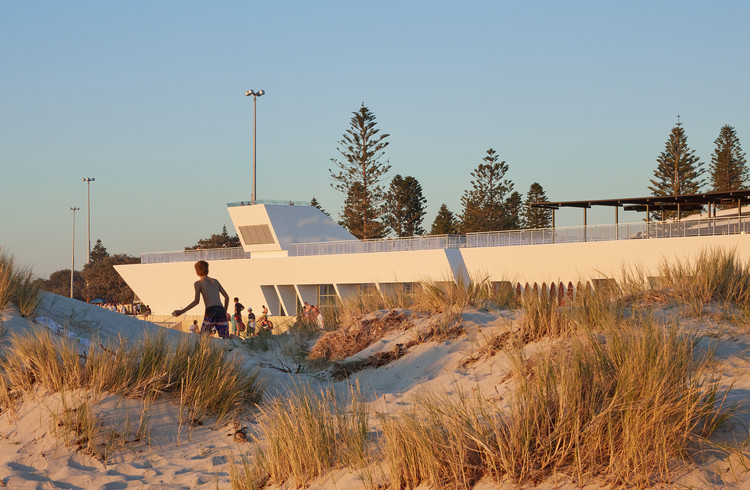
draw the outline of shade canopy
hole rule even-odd
[[[684,211],[697,210],[706,205],[736,204],[741,201],[750,201],[750,189],[741,190],[707,192],[703,193],[665,196],[656,196],[591,200],[548,202],[531,203],[531,207],[547,209],[557,209],[565,207],[590,208],[594,206],[613,206],[622,207],[626,210],[640,211],[675,210],[679,209]]]

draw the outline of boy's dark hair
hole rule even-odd
[[[238,302],[239,300],[238,296],[237,298],[236,296],[234,299],[235,302]]]
[[[203,276],[207,276],[208,274],[209,268],[208,264],[205,260],[201,260],[195,263],[195,269],[198,274],[199,275]]]

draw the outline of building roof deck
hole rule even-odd
[[[750,218],[736,215],[708,218],[701,218],[678,221],[642,221],[635,223],[578,226],[471,233],[463,235],[443,235],[364,240],[350,240],[307,243],[292,243],[285,254],[290,257],[348,254],[358,254],[476,248],[558,244],[643,239],[652,239],[739,234],[750,233]],[[244,252],[242,248],[233,248],[149,253],[141,254],[141,263],[184,262],[188,261],[242,259],[265,260],[261,257],[254,258],[252,253]]]
[[[750,199],[750,188],[741,190],[704,192],[704,193],[663,196],[655,196],[573,201],[541,202],[530,204],[533,207],[556,210],[563,207],[589,208],[597,206],[623,207],[627,210],[645,211],[658,210],[677,210],[679,205],[681,210],[695,210],[707,205],[736,204],[743,201],[747,203]]]

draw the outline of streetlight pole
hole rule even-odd
[[[73,298],[74,294],[74,275],[75,253],[75,212],[80,209],[77,207],[69,207],[69,210],[73,211],[72,244],[72,257],[71,264],[70,287],[70,298]]]
[[[87,231],[88,249],[87,264],[90,264],[91,258],[91,249],[90,226],[90,182],[95,181],[95,178],[84,177],[86,178],[82,178],[82,181],[87,183]]]
[[[253,167],[252,186],[251,201],[254,205],[256,201],[256,119],[257,97],[261,96],[265,94],[264,90],[255,91],[251,89],[251,90],[245,92],[245,96],[253,96],[254,103],[253,106]]]

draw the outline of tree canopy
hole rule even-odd
[[[702,168],[702,163],[687,144],[687,137],[681,123],[679,121],[672,130],[665,145],[665,149],[657,158],[657,167],[654,171],[654,178],[649,181],[653,184],[649,188],[654,196],[662,196],[697,193],[704,183],[700,176],[705,172]],[[673,217],[677,212],[667,212],[664,217]]]
[[[92,250],[91,262],[84,265],[82,271],[74,271],[74,299],[88,302],[97,299],[102,299],[108,302],[119,303],[128,303],[133,301],[134,293],[117,272],[114,268],[115,265],[140,263],[140,258],[124,254],[110,255],[99,238]],[[53,272],[47,280],[39,279],[35,282],[42,290],[63,296],[70,297],[70,269],[66,269]]]
[[[91,262],[97,262],[102,260],[109,256],[107,249],[103,245],[101,239],[97,239],[95,244],[91,251],[90,258]]]
[[[392,180],[385,196],[385,208],[384,221],[390,231],[398,237],[406,237],[425,234],[422,226],[425,213],[424,209],[426,201],[423,195],[421,184],[412,176],[403,177],[397,174]]]
[[[710,180],[713,191],[727,191],[747,188],[748,176],[745,154],[742,149],[734,127],[725,124],[720,130],[720,134],[714,142],[715,148],[711,158],[710,171]]]
[[[70,269],[64,269],[53,272],[47,280],[40,278],[35,280],[34,284],[44,291],[66,297],[70,297]],[[81,271],[74,271],[73,278],[73,298],[83,301],[84,299],[82,292],[84,285],[84,280]]]
[[[119,303],[131,303],[134,299],[134,293],[114,268],[115,265],[140,263],[140,258],[131,256],[124,254],[116,254],[114,255],[105,257],[97,261],[93,261],[89,264],[84,265],[82,273],[84,284],[82,291],[82,295],[85,301],[91,301],[95,299],[102,299],[108,302]]]
[[[542,186],[538,183],[534,181],[531,185],[527,193],[523,208],[523,213],[524,227],[530,229],[550,228],[551,224],[551,217],[552,211],[548,209],[530,207],[532,203],[548,202],[548,199]]]
[[[212,234],[209,238],[199,239],[197,243],[193,246],[185,247],[185,250],[208,249],[214,248],[235,247],[239,247],[241,244],[237,235],[231,236],[228,233],[226,226],[224,224],[220,234]]]
[[[314,196],[313,196],[310,202],[310,206],[316,207],[318,209],[322,212],[327,216],[330,217],[330,214],[325,210]]]
[[[461,199],[463,210],[461,221],[462,232],[466,233],[471,232],[492,231],[509,229],[518,218],[508,214],[508,207],[506,201],[514,186],[512,182],[504,177],[509,167],[505,161],[500,161],[499,156],[494,149],[490,148],[483,160],[471,174],[474,179],[471,183],[472,188],[465,191]]]
[[[384,150],[389,144],[386,140],[389,134],[380,134],[374,115],[363,103],[359,110],[354,112],[348,128],[339,142],[337,149],[344,160],[331,159],[338,171],[328,170],[334,181],[331,186],[347,196],[342,212],[341,225],[345,227],[355,236],[360,239],[379,238],[385,235],[385,227],[380,218],[384,197],[383,187],[380,183],[391,166],[386,161],[382,162]]]
[[[432,224],[430,235],[456,234],[459,232],[458,227],[458,223],[453,213],[448,208],[444,202],[440,208]]]

